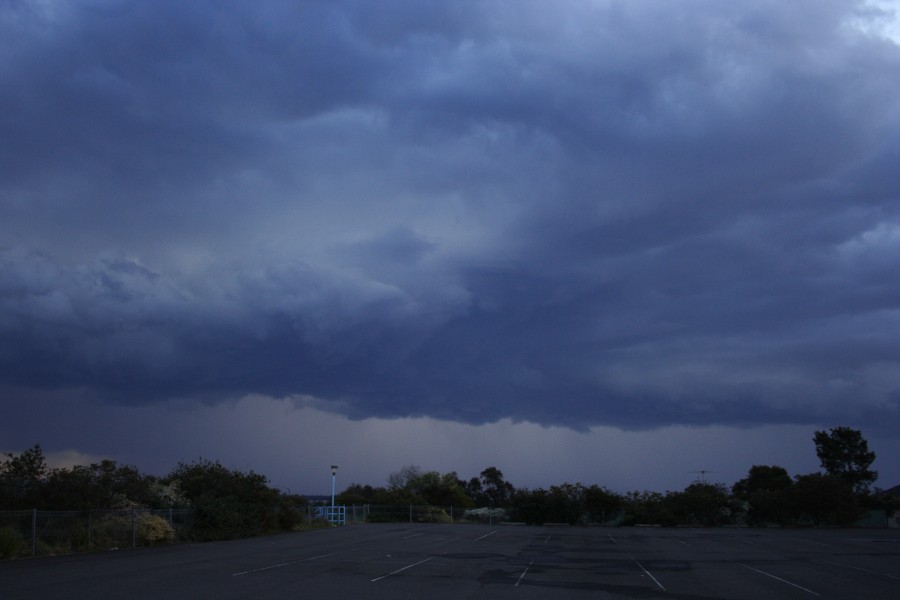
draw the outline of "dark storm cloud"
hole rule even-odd
[[[213,402],[247,393],[316,397],[323,405],[352,416],[427,416],[478,423],[506,417],[581,427],[601,423],[636,427],[678,423],[747,423],[896,419],[900,401],[898,322],[900,227],[896,178],[900,47],[853,25],[868,14],[847,2],[743,3],[336,3],[18,2],[1,10],[0,181],[0,374],[9,388],[81,389],[118,404],[194,396]]]

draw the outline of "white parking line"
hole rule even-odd
[[[635,563],[647,576],[651,578],[656,585],[663,591],[666,591],[666,588],[646,569],[633,557],[631,558]]]
[[[286,566],[315,560],[336,555],[333,553],[329,554],[321,555],[299,560],[286,562],[268,566],[250,570],[236,573],[233,573],[233,576],[238,576],[257,572],[269,570]]]
[[[617,542],[613,536],[612,535],[608,535],[609,539],[615,544],[617,544]]]
[[[424,535],[424,533],[418,533],[402,538],[403,539],[409,539]]]
[[[435,557],[430,557],[421,561],[406,566],[392,572],[388,574],[371,580],[371,582],[375,582],[386,578],[404,571],[411,568],[429,561]]]
[[[496,533],[497,531],[497,529],[475,539],[474,541],[478,541]]]
[[[820,594],[794,583],[776,576],[772,574],[754,568],[742,563],[737,563],[742,566],[752,571],[762,574],[786,584],[816,596],[819,596]]]
[[[533,564],[533,559],[529,564],[524,570],[519,577],[514,587],[518,587],[522,580],[525,576],[529,569]]]
[[[860,571],[865,572],[871,574],[882,575],[894,579],[900,579],[900,577],[895,576],[887,573],[883,573],[876,571],[856,566],[839,563],[828,561],[823,561],[824,563],[836,566],[839,566]]]

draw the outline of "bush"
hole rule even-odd
[[[123,511],[102,516],[97,521],[92,527],[92,545],[105,548],[120,547],[130,547],[132,543],[132,511]],[[134,512],[134,541],[137,546],[148,546],[172,543],[175,537],[175,531],[163,517],[145,512]]]
[[[463,515],[464,519],[469,521],[494,522],[500,522],[506,519],[506,511],[501,508],[485,508],[470,509],[465,511]]]
[[[414,507],[413,512],[414,521],[421,523],[436,523],[449,524],[451,521],[449,514],[443,509],[432,507]]]
[[[172,543],[175,537],[175,531],[168,522],[167,520],[160,516],[144,513],[137,514],[136,531],[137,542],[142,545],[158,545]]]
[[[27,547],[25,541],[18,532],[8,527],[0,527],[0,558],[5,559],[11,559],[21,555],[26,551]]]

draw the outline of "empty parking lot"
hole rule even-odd
[[[448,598],[718,598],[727,599],[796,598],[900,598],[900,532],[888,530],[802,530],[597,528],[503,526],[371,524],[245,540],[9,561],[0,564],[0,588],[3,598],[291,598],[310,596],[321,598]]]

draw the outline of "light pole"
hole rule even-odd
[[[338,467],[337,465],[331,465],[332,481],[332,499],[331,503],[332,511],[333,512],[335,505],[335,482],[336,474]]]

